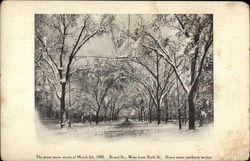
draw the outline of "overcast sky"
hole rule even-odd
[[[82,47],[77,55],[78,56],[95,56],[110,57],[114,57],[115,55],[115,48],[113,43],[111,34],[110,33],[108,34],[104,34],[101,36],[96,36],[94,37]],[[127,30],[128,28],[128,21],[129,17],[127,13],[126,15],[118,14],[120,15],[115,15],[115,24],[119,26],[120,29]],[[141,23],[141,19],[140,19],[139,15],[138,15],[132,14],[134,15],[130,15],[130,30],[133,31],[133,28],[137,26],[137,25]],[[165,27],[160,29],[164,32],[160,33],[163,35],[167,35],[172,37],[176,37],[173,35],[177,32],[172,30],[174,29],[172,28],[167,27],[163,26]],[[143,15],[143,21],[142,23],[147,23],[152,22],[153,15]],[[82,64],[85,60],[80,60],[74,65]]]

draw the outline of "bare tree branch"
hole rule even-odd
[[[201,73],[205,58],[206,54],[207,54],[208,50],[211,45],[213,41],[213,39],[211,35],[209,42],[208,40],[208,42],[205,46],[204,51],[204,53],[202,57],[200,65],[198,71],[197,75],[194,80],[191,86],[191,90],[193,88],[197,81]]]
[[[152,76],[156,79],[157,79],[157,77],[153,72],[153,71],[149,69],[149,67],[144,64],[137,58],[136,57],[137,62],[135,61],[137,63],[141,65],[146,69],[148,70],[146,71],[149,71]]]
[[[155,98],[150,90],[147,85],[146,85],[141,81],[138,79],[133,79],[143,85],[147,90],[151,97],[152,97],[155,104],[156,105],[157,105],[156,101],[157,102],[155,99]]]
[[[51,68],[53,73],[56,78],[57,78],[58,67],[54,60],[53,59],[48,53],[47,47],[46,46],[39,36],[36,36],[37,40],[39,40],[40,44],[42,45],[45,50],[45,52],[41,52],[42,56],[42,57],[45,61],[50,67]],[[46,58],[45,55],[48,56],[49,59]]]
[[[60,100],[60,96],[59,96],[57,87],[56,86],[52,80],[46,75],[44,71],[42,71],[42,72],[45,77],[50,83],[53,87],[54,87],[57,98]]]
[[[190,89],[185,85],[181,77],[180,76],[180,75],[177,70],[176,67],[172,61],[170,60],[169,59],[166,55],[167,54],[162,55],[164,54],[160,54],[162,53],[157,50],[157,49],[146,46],[144,46],[150,48],[151,49],[156,52],[156,53],[160,55],[172,66],[177,77],[179,81],[180,81],[183,88],[186,93],[188,93]]]

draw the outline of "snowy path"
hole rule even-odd
[[[194,131],[187,130],[187,125],[184,125],[182,130],[178,130],[178,124],[171,122],[167,124],[163,123],[164,124],[157,125],[156,123],[140,122],[130,120],[128,121],[122,120],[118,122],[110,122],[97,124],[83,124],[81,123],[77,124],[73,124],[72,128],[64,129],[60,129],[58,124],[55,124],[47,126],[46,127],[42,125],[38,126],[37,130],[37,135],[40,139],[38,140],[46,140],[51,139],[52,142],[55,137],[57,141],[58,140],[67,138],[67,140],[74,139],[80,140],[101,139],[116,140],[129,138],[144,139],[148,139],[170,141],[170,142],[175,141],[180,141],[184,139],[190,139],[199,141],[206,140],[212,137],[213,128],[212,124],[206,125],[202,128],[196,127],[198,128]]]

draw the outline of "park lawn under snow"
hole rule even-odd
[[[206,124],[202,127],[197,126],[196,130],[188,130],[187,124],[182,126],[182,130],[178,130],[178,123],[176,122],[163,123],[159,125],[155,122],[151,123],[145,122],[139,122],[130,120],[131,124],[127,126],[123,126],[124,120],[117,122],[110,122],[95,124],[88,124],[76,123],[72,124],[72,128],[60,129],[59,124],[53,124],[47,125],[37,124],[37,136],[41,142],[49,143],[55,143],[59,141],[72,140],[78,140],[87,141],[94,140],[105,139],[109,141],[118,141],[122,139],[146,139],[158,141],[174,142],[178,142],[183,140],[202,141],[207,141],[213,137],[213,124]]]

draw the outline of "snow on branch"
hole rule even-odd
[[[137,63],[141,65],[148,71],[149,71],[152,76],[156,79],[157,79],[157,76],[152,72],[154,71],[150,70],[148,66],[143,63],[137,58],[136,57],[137,62],[135,61]]]
[[[148,48],[152,50],[161,56],[172,66],[177,77],[181,83],[182,86],[185,92],[189,93],[190,89],[185,85],[177,70],[175,65],[171,60],[168,54],[161,46],[157,40],[152,36],[149,36],[153,38],[154,42],[158,44],[158,45],[161,49],[161,51],[160,51],[157,49],[149,46],[143,45],[143,46]],[[150,35],[152,34],[147,33]],[[164,54],[161,53],[163,52]]]
[[[52,80],[47,76],[43,70],[42,71],[42,72],[45,77],[50,83],[53,87],[54,87],[57,98],[60,100],[60,96],[59,96],[57,87],[56,86]]]
[[[50,58],[50,56],[48,56],[48,54],[45,54],[48,52],[43,52],[42,57],[45,61],[50,67],[52,70],[53,74],[57,80],[57,70],[56,72],[57,67],[56,66],[54,62],[53,64],[53,59]],[[49,57],[49,58],[48,60],[45,55],[46,55]]]
[[[198,71],[197,75],[194,80],[191,86],[191,90],[192,88],[197,81],[201,73],[205,58],[206,54],[207,54],[208,50],[211,45],[213,41],[213,37],[212,39],[213,36],[211,36],[208,42],[205,46],[204,50],[204,54],[202,56],[200,65]]]
[[[66,82],[66,78],[62,78],[60,81],[60,84],[65,84]]]
[[[153,93],[147,85],[138,79],[133,78],[135,79],[133,80],[143,85],[147,90],[150,96],[153,100],[153,101],[155,104],[156,105],[157,105],[156,101],[157,102],[155,99],[154,95],[151,93]]]
[[[40,53],[42,53],[42,57],[52,70],[53,73],[56,79],[57,79],[58,70],[58,66],[57,65],[51,56],[49,55],[48,50],[46,46],[46,43],[44,42],[43,41],[39,36],[36,36],[37,39],[41,45],[44,49],[46,51],[42,52]]]
[[[74,52],[72,56],[74,57],[82,46],[91,38],[94,36],[98,33],[99,29],[98,29],[90,35],[84,38],[83,42],[82,42]]]

